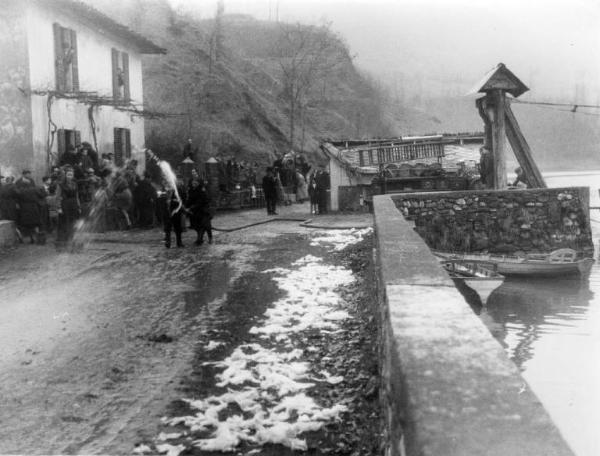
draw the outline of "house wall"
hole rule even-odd
[[[112,97],[112,65],[111,48],[129,53],[129,79],[131,99],[141,110],[143,99],[141,55],[129,45],[102,33],[73,17],[45,8],[32,5],[27,9],[26,26],[30,59],[29,72],[31,95],[33,161],[32,166],[38,176],[47,172],[49,144],[51,152],[50,162],[55,161],[58,152],[56,137],[52,132],[58,129],[80,130],[82,140],[94,144],[88,104],[78,100],[53,97],[47,93],[56,90],[53,22],[77,32],[79,87],[80,92],[93,92],[102,97]],[[92,110],[99,154],[113,152],[114,128],[127,128],[131,130],[132,157],[144,165],[143,148],[145,143],[143,118],[116,109],[110,106],[95,106]]]
[[[114,128],[129,128],[131,132],[132,158],[136,159],[140,165],[137,171],[142,172],[145,161],[143,147],[145,143],[143,118],[139,116],[133,116],[129,113],[116,110],[109,106],[98,106],[91,109],[95,125],[98,153],[114,153]],[[35,171],[42,174],[46,172],[47,148],[47,141],[50,141],[52,151],[51,162],[55,162],[58,155],[58,147],[56,135],[51,133],[56,129],[49,124],[48,105],[48,95],[33,95],[31,101],[33,120],[33,146],[36,159]],[[91,123],[89,119],[89,105],[72,100],[57,98],[52,98],[50,105],[50,115],[57,129],[80,130],[82,140],[94,145]]]
[[[329,164],[331,194],[330,209],[333,211],[343,210],[348,207],[348,192],[343,192],[343,195],[340,194],[340,187],[362,186],[366,186],[370,185],[373,178],[377,176],[373,175],[364,175],[360,174],[349,176],[348,173],[338,160],[330,159]],[[362,194],[363,198],[367,198],[369,196],[366,190]],[[358,203],[360,194],[357,197],[356,203]],[[344,201],[340,202],[340,197]]]
[[[0,174],[7,176],[19,176],[23,168],[30,166],[33,160],[31,142],[31,109],[28,97],[20,89],[28,86],[29,82],[28,53],[26,34],[26,26],[23,9],[18,1],[3,2],[0,14]]]
[[[30,69],[31,89],[36,90],[55,90],[55,65],[53,23],[58,23],[64,27],[72,29],[77,33],[79,79],[80,91],[96,92],[101,96],[112,96],[112,67],[111,48],[129,53],[130,96],[135,104],[143,102],[142,83],[142,70],[141,55],[131,46],[112,37],[99,32],[91,27],[82,23],[75,17],[70,17],[49,8],[40,8],[33,5],[28,8],[27,15],[27,31],[29,39]]]

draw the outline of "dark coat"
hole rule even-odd
[[[157,191],[149,180],[145,179],[141,180],[135,190],[135,198],[136,204],[141,205],[152,205],[157,198]]]
[[[271,176],[267,175],[265,175],[262,180],[262,186],[265,197],[276,197],[277,193],[277,182],[275,178]]]
[[[42,223],[42,213],[41,208],[45,195],[43,190],[32,185],[30,186],[23,187],[18,191],[19,213],[18,223],[21,227],[30,228],[39,227]]]
[[[190,221],[192,229],[200,229],[210,223],[211,216],[210,199],[206,191],[203,187],[199,186],[198,187],[189,189],[186,205],[190,212]]]
[[[18,217],[18,212],[17,208],[18,202],[18,196],[15,184],[11,183],[0,187],[0,219],[5,220],[9,220],[16,221]]]
[[[62,212],[63,217],[69,222],[74,221],[78,218],[81,212],[81,208],[77,184],[75,180],[71,181],[64,180],[57,186],[57,199],[59,202],[59,208]]]

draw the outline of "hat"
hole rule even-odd
[[[91,174],[95,173],[94,169],[93,168],[89,168],[85,171],[87,171],[87,173],[91,173]]]
[[[31,174],[31,171],[28,169],[24,169],[22,172],[23,175],[27,174]]]

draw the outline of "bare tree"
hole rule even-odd
[[[310,91],[317,81],[333,71],[345,60],[350,61],[347,49],[340,39],[330,30],[329,24],[318,26],[310,26],[299,24],[282,24],[274,53],[277,57],[282,76],[283,88],[283,95],[287,102],[289,110],[289,141],[292,148],[294,147],[296,122],[296,118],[302,114],[302,107],[306,105]]]
[[[209,66],[209,73],[212,74],[213,58],[215,63],[219,61],[223,54],[224,46],[223,18],[224,12],[224,0],[218,0],[214,23],[214,27],[210,37],[209,50],[210,57]]]

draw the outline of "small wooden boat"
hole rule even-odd
[[[504,280],[504,276],[498,273],[496,265],[492,263],[487,264],[482,262],[461,260],[445,260],[441,262],[443,266],[458,287],[463,284],[479,294],[482,304],[485,304],[492,291],[501,285]]]
[[[585,275],[589,273],[594,262],[593,258],[577,258],[577,251],[570,249],[560,249],[547,254],[532,254],[514,255],[482,254],[463,254],[434,251],[433,253],[440,258],[446,260],[458,260],[491,263],[497,265],[497,272],[505,276],[540,277],[558,277],[576,275]]]

